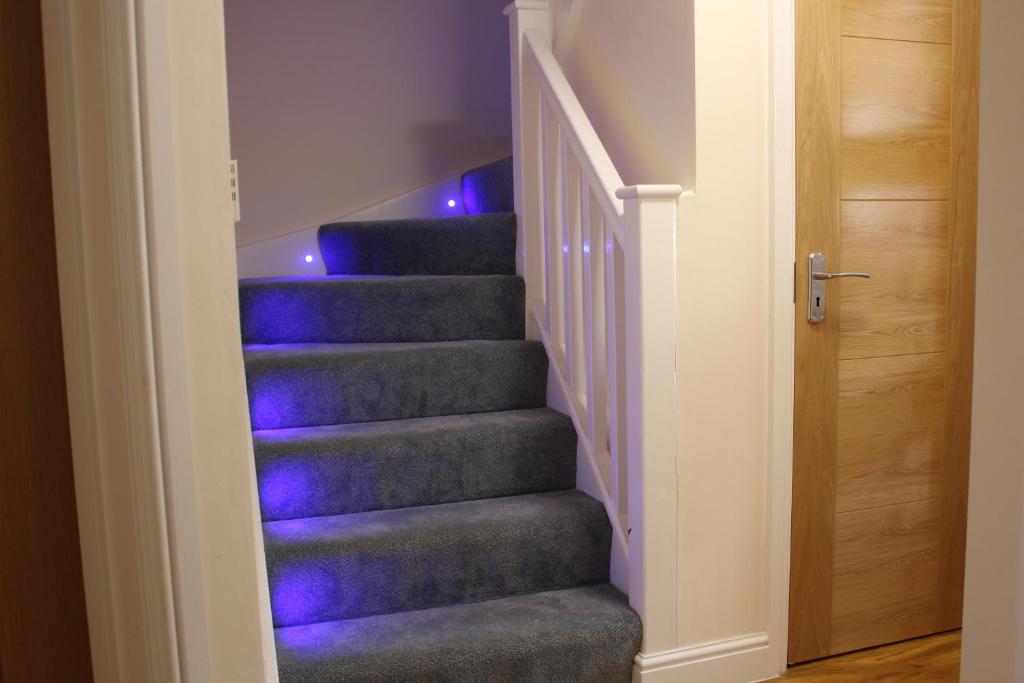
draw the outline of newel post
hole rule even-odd
[[[514,200],[517,219],[517,272],[524,277],[526,285],[526,307],[527,337],[533,339],[540,338],[532,314],[537,305],[543,303],[543,242],[542,238],[543,212],[543,164],[541,126],[541,98],[538,80],[528,67],[524,67],[524,36],[527,31],[536,33],[551,45],[551,18],[547,0],[516,0],[505,7],[504,14],[509,18],[510,44]]]
[[[616,196],[624,201],[624,276],[626,407],[630,602],[644,621],[643,656],[676,649],[678,624],[677,451],[678,409],[676,363],[677,335],[676,236],[677,200],[683,189],[675,185],[642,185],[618,189]]]

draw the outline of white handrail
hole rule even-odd
[[[581,161],[581,165],[592,187],[600,188],[599,198],[604,205],[604,210],[622,219],[623,211],[623,201],[615,196],[615,192],[624,185],[621,178],[561,69],[558,65],[550,48],[538,31],[532,30],[526,32],[523,38],[523,51],[541,75],[540,83],[544,91],[546,103],[558,118],[560,128],[567,137],[567,141],[572,147],[573,154]]]
[[[519,230],[517,266],[526,283],[528,336],[543,341],[550,360],[549,402],[571,416],[579,437],[579,486],[605,503],[613,529],[612,581],[625,591],[644,623],[643,655],[648,656],[676,648],[678,629],[677,448],[676,309],[676,209],[682,188],[677,185],[625,186],[551,50],[549,9],[545,0],[517,0],[507,7],[511,37],[515,199]]]

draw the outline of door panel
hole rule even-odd
[[[869,37],[884,39],[941,43],[952,43],[952,18],[953,0],[907,0],[890,2],[875,0],[846,0],[842,5],[841,29],[842,35]]]
[[[844,270],[873,272],[871,281],[837,282],[841,300],[842,318],[840,322],[840,359],[937,352],[945,349],[946,335],[945,327],[949,265],[948,232],[949,202],[846,201],[842,203],[841,265]]]
[[[789,659],[792,663],[959,626],[962,597],[963,547],[968,458],[973,318],[973,265],[976,194],[978,0],[797,0],[797,272],[796,387]],[[825,252],[831,271],[868,271],[873,279],[828,279],[826,320],[812,325],[806,319],[807,254]]]
[[[836,484],[836,513],[938,498],[942,447],[944,436],[944,386],[945,364],[944,353],[849,360],[840,361],[839,369],[838,438]]]
[[[950,45],[942,45],[844,36],[841,40],[842,199],[945,199],[949,198],[950,76]]]
[[[834,609],[832,621],[832,651],[841,652],[872,646],[880,642],[894,642],[930,632],[934,625],[940,509],[936,499],[904,505],[889,506],[841,514],[836,516],[836,541],[834,573]]]

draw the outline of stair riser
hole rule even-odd
[[[445,219],[402,220],[379,222],[347,222],[322,226],[318,232],[319,245],[328,275],[515,275],[516,222],[514,214],[486,214]]]
[[[514,211],[513,168],[513,158],[508,157],[464,173],[461,178],[461,191],[464,205],[468,214],[476,214]]]
[[[547,357],[541,344],[529,342],[494,342],[485,345],[475,344],[425,346],[399,350],[288,355],[252,350],[246,352],[247,386],[253,430],[374,421],[543,407],[546,400]]]
[[[279,281],[243,281],[239,287],[243,343],[247,344],[397,342],[425,342],[476,339],[522,339],[524,335],[524,289],[522,279],[515,276],[389,279],[385,280],[339,279]]]
[[[351,434],[316,439],[308,438],[285,439],[257,432],[254,439],[262,516],[265,521],[343,514],[568,489],[575,485],[576,435],[570,419],[556,414],[542,414],[540,419],[527,419],[514,413],[499,413],[496,417],[482,420],[469,417],[450,420],[451,426],[441,430],[388,433],[381,428],[368,430],[362,425],[351,425]]]
[[[398,534],[365,535],[329,544],[288,544],[289,535],[302,536],[307,519],[273,523],[266,526],[268,572],[275,626],[289,626],[413,610],[607,581],[611,531],[602,506],[594,500],[587,510],[560,516],[539,515],[531,520],[510,520],[502,526],[484,525],[479,530],[463,527],[418,534],[404,529]]]

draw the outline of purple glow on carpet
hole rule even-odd
[[[327,567],[303,563],[284,568],[271,579],[271,605],[275,623],[285,625],[301,624],[322,621],[321,613],[338,591],[336,574]]]
[[[287,423],[293,411],[288,408],[291,401],[291,392],[285,390],[275,391],[270,387],[261,387],[260,389],[251,392],[250,405],[251,421],[254,429],[278,428],[289,425]]]
[[[274,460],[261,467],[258,476],[259,499],[264,520],[287,519],[304,513],[304,509],[312,499],[318,499],[318,469],[312,460],[296,458]]]
[[[305,655],[314,654],[336,641],[339,635],[343,635],[346,629],[339,629],[338,622],[324,622],[298,626],[278,628],[276,632],[277,639],[281,646],[293,650],[293,654]]]
[[[481,198],[481,178],[475,174],[467,174],[462,177],[461,189],[463,205],[467,214],[472,215],[484,213]]]

